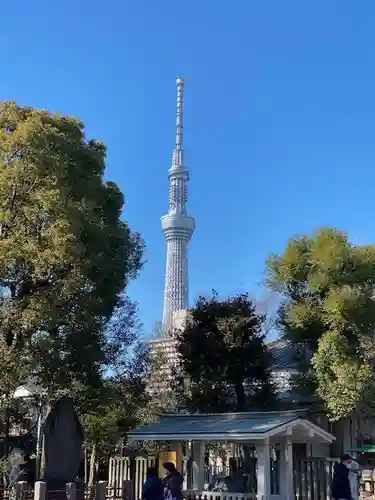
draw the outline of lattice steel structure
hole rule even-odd
[[[183,121],[183,98],[184,80],[179,77],[176,82],[177,86],[176,138],[176,145],[172,155],[172,165],[168,171],[169,189],[169,207],[167,215],[161,217],[161,224],[166,242],[166,265],[163,320],[163,329],[166,336],[170,336],[173,326],[173,312],[188,308],[188,263],[187,246],[195,227],[194,219],[188,216],[186,210],[189,173],[184,164],[184,159],[182,143]]]

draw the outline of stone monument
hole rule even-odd
[[[78,477],[83,439],[83,431],[77,415],[75,411],[72,399],[68,397],[61,397],[55,404],[49,414],[43,426],[45,458],[45,463],[44,480],[47,484],[47,490],[64,490],[67,483],[73,483],[77,481]]]

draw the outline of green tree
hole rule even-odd
[[[2,339],[0,339],[0,385],[1,389],[0,406],[0,431],[4,437],[4,445],[3,449],[8,450],[9,436],[12,425],[23,423],[24,414],[19,407],[19,401],[14,398],[14,394],[17,388],[24,384],[27,378],[29,370],[31,366],[27,354],[22,350],[10,346]]]
[[[138,424],[149,421],[150,413],[149,403],[151,398],[146,389],[149,366],[149,348],[142,340],[140,325],[138,321],[136,305],[127,299],[123,299],[121,306],[115,312],[106,326],[103,338],[103,351],[106,355],[105,360],[100,368],[98,384],[77,384],[70,394],[74,399],[84,427],[86,452],[89,456],[89,484],[92,484],[96,476],[97,464],[101,462],[107,462],[109,456],[118,446],[121,441],[125,444],[128,431]]]
[[[89,460],[88,477],[90,485],[95,481],[97,466],[100,462],[108,462],[108,457],[115,449],[122,438],[126,437],[127,430],[141,422],[147,412],[146,408],[149,398],[145,391],[148,366],[148,350],[141,340],[141,334],[140,325],[137,318],[137,306],[124,296],[121,303],[105,326],[101,336],[101,346],[104,354],[102,364],[95,366],[96,376],[92,376],[85,379],[76,380],[64,389],[56,387],[52,393],[55,399],[63,392],[73,397],[84,428],[86,456]]]
[[[91,391],[90,405],[87,410],[81,417],[85,435],[85,445],[89,458],[89,485],[93,484],[96,478],[97,463],[108,463],[109,456],[117,449],[121,442],[125,445],[127,432],[132,428],[148,421],[147,417],[148,413],[147,406],[149,399],[145,391],[145,384],[139,384],[139,373],[129,373],[121,377],[117,376],[104,381],[101,390],[98,390],[96,395]]]
[[[375,346],[374,342],[375,320],[375,246],[357,246],[350,243],[346,234],[331,228],[324,228],[309,236],[305,235],[290,239],[283,254],[270,256],[267,263],[268,285],[279,294],[282,301],[279,310],[279,323],[283,336],[291,341],[300,355],[303,385],[310,381],[310,390],[315,392],[325,404],[332,419],[338,419],[358,410],[365,411],[373,406]]]
[[[272,390],[269,378],[270,359],[265,344],[265,337],[262,332],[263,316],[257,314],[255,306],[247,294],[240,294],[220,301],[215,291],[210,298],[199,297],[191,311],[185,329],[176,333],[177,349],[181,357],[181,383],[188,381],[187,402],[188,409],[194,411],[221,411],[232,410],[243,411],[253,407],[264,407],[272,402]]]
[[[93,384],[100,384],[100,370],[106,357],[104,327],[114,311],[129,280],[134,278],[140,268],[143,244],[139,235],[130,231],[128,224],[120,219],[124,203],[123,195],[115,184],[104,180],[106,148],[101,142],[85,139],[83,124],[77,119],[17,105],[13,102],[4,102],[0,112],[0,337],[9,346],[28,349],[35,361],[36,371],[42,385],[52,390],[77,381]]]
[[[101,391],[97,391],[96,404],[95,408],[90,408],[82,417],[82,421],[85,439],[85,446],[86,454],[89,454],[88,486],[92,486],[96,478],[97,465],[103,457],[107,457],[111,450],[117,443],[120,437],[118,425],[118,412],[114,400],[114,396],[110,388],[104,384]],[[91,394],[91,402],[94,402],[93,394]]]

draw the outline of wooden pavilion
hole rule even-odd
[[[295,447],[300,443],[330,445],[335,437],[306,418],[306,413],[302,411],[268,411],[260,412],[213,414],[169,414],[162,416],[158,422],[136,428],[128,436],[134,441],[161,441],[171,443],[171,449],[176,451],[177,468],[181,471],[182,463],[183,449],[189,448],[192,473],[187,475],[186,493],[193,493],[195,497],[210,497],[209,491],[205,491],[205,443],[217,442],[245,446],[254,448],[256,460],[256,492],[242,491],[226,491],[225,496],[234,498],[256,498],[264,500],[290,500],[295,498],[294,485],[295,464],[296,460]],[[277,480],[278,488],[273,487],[272,480],[276,470],[278,476]],[[278,466],[272,471],[272,460],[279,461]],[[222,493],[212,493],[213,497],[222,497]]]

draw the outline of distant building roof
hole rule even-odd
[[[44,395],[46,391],[41,387],[36,379],[34,379],[30,378],[30,379],[26,381],[24,385],[18,387],[15,391],[12,398],[19,399],[27,398]]]
[[[299,350],[288,340],[284,339],[277,339],[272,341],[267,344],[269,350],[272,356],[273,361],[272,366],[273,370],[296,370],[298,367]]]
[[[278,399],[285,402],[309,405],[316,400],[316,395],[300,394],[293,388],[293,376],[300,370],[299,363],[303,358],[308,359],[308,350],[303,351],[301,348],[294,345],[288,340],[284,339],[277,339],[266,344],[272,356],[271,379],[275,389]]]

